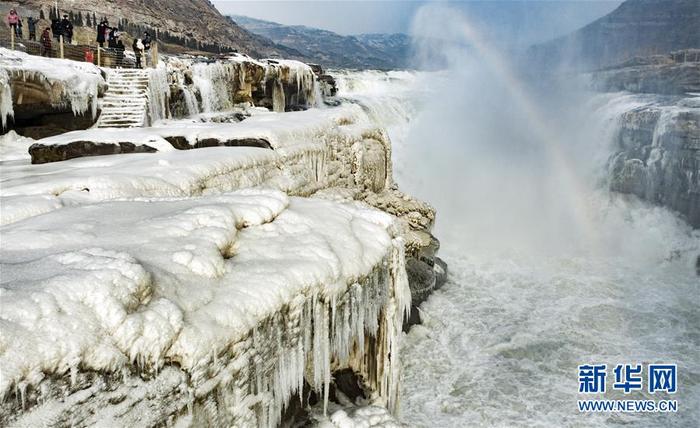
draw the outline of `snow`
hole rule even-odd
[[[350,409],[340,409],[333,414],[328,421],[318,424],[318,428],[399,428],[404,426],[389,413],[386,408],[379,406],[367,406]]]
[[[336,108],[279,114],[250,108],[251,117],[240,123],[213,123],[213,111],[187,120],[166,119],[166,110],[150,111],[155,126],[135,129],[88,129],[35,141],[10,134],[0,139],[0,211],[2,246],[0,369],[1,413],[15,416],[0,420],[33,427],[53,420],[60,424],[101,424],[127,426],[163,422],[165,414],[173,424],[248,426],[276,426],[293,395],[309,384],[322,398],[322,411],[336,422],[361,426],[397,426],[389,414],[398,412],[400,368],[398,359],[402,324],[411,303],[404,263],[406,227],[404,221],[352,199],[369,200],[374,191],[387,190],[388,199],[378,196],[370,202],[392,213],[393,203],[410,205],[411,200],[386,189],[391,183],[389,140],[358,104]],[[31,166],[26,149],[32,144],[59,145],[78,141],[147,144],[158,152],[88,157]],[[372,392],[372,407],[347,409],[343,415],[327,405],[332,371],[342,368],[354,369]],[[250,147],[212,147],[177,151],[165,137],[184,137],[192,146],[203,139],[227,140],[253,138],[267,140],[273,149]],[[265,66],[271,78],[306,86],[308,67],[285,62],[283,66]],[[150,100],[164,96],[170,70],[164,67],[150,72]],[[227,78],[247,79],[241,72]]]
[[[23,160],[30,160],[28,149],[35,141],[35,140],[18,135],[14,130],[11,130],[4,135],[0,135],[0,161]]]
[[[258,113],[240,123],[223,123],[201,122],[193,120],[170,120],[160,121],[151,128],[114,129],[104,128],[70,132],[38,141],[44,145],[57,145],[80,141],[86,141],[112,143],[127,141],[134,143],[147,144],[161,151],[174,150],[164,139],[165,137],[184,136],[192,145],[198,140],[212,138],[223,141],[242,138],[260,138],[268,140],[276,150],[286,147],[313,144],[319,144],[326,133],[333,133],[342,127],[344,132],[351,130],[349,126],[340,126],[340,122],[353,122],[365,117],[359,106],[351,106],[334,109],[292,112],[281,115]]]
[[[52,94],[52,102],[69,104],[75,115],[84,115],[90,108],[93,119],[97,116],[97,99],[99,86],[106,84],[99,68],[90,63],[59,59],[53,59],[29,55],[22,52],[13,51],[0,47],[0,67],[8,74],[21,76],[22,80],[33,80],[44,82]],[[2,103],[6,103],[5,89],[3,93],[0,104],[3,105],[1,113],[7,114],[8,110]]]
[[[0,340],[0,390],[5,397],[13,387],[37,387],[47,375],[90,370],[114,372],[133,365],[145,374],[176,361],[189,376],[195,396],[204,396],[221,384],[238,383],[250,357],[259,365],[274,364],[270,376],[252,366],[250,376],[258,376],[259,394],[266,412],[260,420],[243,400],[230,412],[240,421],[276,424],[292,393],[298,390],[306,365],[312,363],[314,387],[327,393],[332,360],[345,361],[365,374],[391,406],[397,402],[398,363],[388,353],[396,354],[403,316],[410,300],[403,262],[403,241],[395,235],[392,217],[361,205],[290,197],[272,190],[243,190],[238,192],[198,198],[154,198],[66,208],[3,227],[2,321],[4,334]],[[387,353],[378,353],[376,362],[362,357],[368,335]],[[352,342],[359,341],[360,355],[350,352]],[[252,393],[250,383],[237,392],[245,396]],[[265,322],[273,322],[273,329],[257,330]],[[218,374],[211,371],[228,361]]]
[[[360,121],[362,112],[356,105],[347,108],[288,113],[280,115],[270,113],[258,115],[238,124],[193,123],[186,121],[163,121],[161,127],[132,129],[94,129],[72,132],[38,141],[44,145],[65,144],[74,141],[117,142],[128,141],[138,144],[146,144],[160,151],[155,153],[80,158],[62,162],[31,166],[25,161],[2,162],[3,174],[0,178],[3,207],[0,216],[2,225],[44,212],[49,208],[115,199],[159,196],[184,197],[215,191],[226,191],[245,187],[265,185],[298,194],[310,194],[337,181],[351,179],[350,165],[356,154],[351,151],[353,143],[374,132]],[[174,149],[163,137],[186,136],[191,143],[203,138],[229,139],[236,138],[265,138],[275,150],[248,147],[217,147],[183,151]],[[23,150],[32,143],[30,139],[11,143]],[[357,125],[337,125],[351,120],[358,120]],[[328,159],[332,151],[340,159]],[[19,141],[7,136],[4,141]],[[43,196],[29,199],[25,195]]]
[[[14,396],[21,424],[65,416],[80,384],[88,385],[76,420],[106,421],[163,420],[152,410],[163,405],[189,407],[195,418],[212,413],[210,401],[216,397],[215,414],[234,425],[275,425],[295,392],[307,381],[327,401],[332,369],[352,367],[375,393],[376,403],[395,411],[398,407],[399,377],[398,344],[410,297],[404,265],[403,227],[395,218],[346,197],[343,201],[289,197],[285,193],[306,196],[326,187],[356,187],[353,165],[364,162],[356,150],[364,143],[387,147],[386,136],[372,124],[358,105],[339,108],[280,114],[256,111],[243,123],[222,124],[192,120],[162,120],[149,129],[89,129],[40,140],[45,146],[79,141],[147,143],[159,152],[81,158],[31,166],[25,151],[34,141],[11,134],[2,140],[1,212],[3,305],[0,312],[7,331],[0,340],[0,389],[5,397]],[[163,138],[183,135],[192,144],[201,139],[265,138],[274,149],[223,146],[177,151]],[[144,398],[150,405],[129,400],[131,411],[115,417],[110,402],[115,391]],[[63,387],[72,399],[58,403],[49,398]],[[111,373],[104,384],[89,377],[92,371]],[[165,398],[161,385],[181,385]],[[361,179],[376,182],[365,167]],[[381,168],[380,180],[389,180]],[[184,417],[181,407],[173,413]]]

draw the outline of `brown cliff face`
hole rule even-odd
[[[173,36],[187,40],[195,40],[203,44],[220,46],[224,49],[229,48],[257,57],[283,56],[289,58],[301,58],[299,52],[283,46],[277,45],[271,41],[260,36],[250,33],[219,13],[217,9],[207,0],[63,0],[58,2],[61,13],[80,12],[85,16],[94,14],[99,19],[105,15],[113,26],[121,19],[127,19],[130,23],[156,29],[160,32],[168,32]],[[3,15],[12,7],[17,7],[21,17],[38,16],[41,7],[47,19],[49,10],[56,3],[51,0],[26,0],[6,1],[1,1]]]
[[[627,0],[614,11],[571,34],[533,47],[530,52],[532,58],[536,59],[539,63],[551,66],[561,65],[570,66],[591,70],[614,65],[638,56],[646,56],[656,54],[666,54],[672,51],[693,48],[700,48],[700,0]]]

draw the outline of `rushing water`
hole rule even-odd
[[[655,426],[699,426],[700,416],[700,286],[693,263],[700,252],[700,235],[670,211],[606,191],[605,164],[620,113],[649,99],[625,94],[596,95],[579,93],[572,108],[539,96],[516,107],[510,95],[512,88],[471,72],[455,73],[385,73],[372,72],[341,74],[341,94],[365,106],[391,132],[396,178],[402,188],[434,204],[438,213],[436,233],[443,243],[441,254],[451,269],[448,283],[421,307],[424,324],[411,329],[403,349],[404,374],[400,420],[412,426],[591,426],[614,425]],[[678,363],[679,392],[672,397],[635,392],[625,396],[617,392],[595,397],[608,399],[669,398],[678,400],[679,410],[677,414],[579,414],[577,365],[589,363],[644,363]],[[539,115],[568,125],[562,127],[532,125]],[[545,145],[538,143],[545,137],[556,140]],[[477,84],[454,84],[476,78]],[[608,390],[614,376],[609,371]]]

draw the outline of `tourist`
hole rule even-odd
[[[7,22],[11,29],[14,33],[17,38],[22,38],[22,26],[21,19],[14,8],[9,10],[10,11],[7,17]]]
[[[57,19],[52,19],[51,29],[53,36],[57,41],[60,40],[60,36],[62,35],[62,30],[60,21]]]
[[[116,45],[117,62],[117,66],[121,67],[123,66],[125,47],[121,39],[119,39]]]
[[[104,22],[104,26],[103,30],[104,34],[104,39],[109,45],[109,41],[110,37],[109,37],[111,30],[111,28],[107,19],[105,17]]]
[[[66,43],[71,44],[73,35],[73,25],[68,18],[68,15],[64,14],[63,18],[60,24],[62,34]]]
[[[141,58],[144,50],[144,46],[142,40],[140,39],[134,39],[132,46],[135,55],[136,61],[136,68],[142,68]]]
[[[40,43],[41,41],[41,56],[50,56],[51,53],[52,43],[50,31],[52,30],[48,27],[46,27],[41,36]]]
[[[107,21],[108,20],[104,19],[97,25],[97,35],[96,40],[100,47],[104,47],[104,44],[108,35],[107,25]]]
[[[27,20],[28,25],[29,39],[29,40],[36,41],[36,25],[39,21],[40,20],[32,17],[29,17]]]
[[[118,29],[116,28],[111,28],[109,33],[108,40],[108,44],[109,48],[113,48],[114,50],[117,46],[117,42],[119,37]]]
[[[143,46],[144,44],[144,49],[146,52],[150,50],[152,40],[149,33],[148,32],[144,32],[144,36],[142,40]]]

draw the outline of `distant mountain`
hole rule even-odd
[[[290,26],[243,16],[231,16],[234,22],[251,32],[271,40],[276,44],[286,46],[300,52],[305,57],[326,67],[389,69],[406,68],[408,64],[410,45],[410,38],[403,34],[366,34],[354,36],[344,36],[330,31],[303,26]]]
[[[61,13],[71,14],[76,28],[76,37],[81,42],[94,42],[94,35],[88,40],[80,40],[89,15],[92,29],[96,25],[91,18],[95,16],[98,20],[106,16],[112,25],[118,25],[136,37],[136,30],[158,30],[159,39],[173,49],[216,52],[233,49],[257,57],[281,56],[299,58],[301,53],[287,47],[278,45],[269,40],[245,30],[223,15],[207,0],[169,0],[165,1],[133,0],[64,0],[57,2]],[[39,10],[43,11],[45,17],[49,18],[49,10],[57,3],[53,0],[20,0],[12,1],[2,0],[4,11],[14,6],[22,17],[39,16]]]
[[[587,69],[595,69],[617,64],[637,56],[646,56],[654,54],[663,54],[682,49],[700,48],[700,0],[627,0],[611,13],[599,19],[569,35],[530,48],[530,57],[545,65],[567,65]]]

